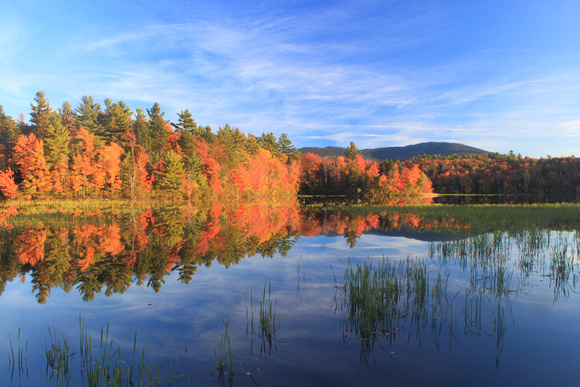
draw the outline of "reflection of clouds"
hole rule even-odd
[[[306,256],[320,257],[320,254],[329,258],[340,258],[342,253],[342,258],[355,257],[363,258],[369,255],[380,257],[396,258],[405,257],[410,254],[423,256],[427,256],[427,243],[422,241],[409,239],[402,237],[395,237],[367,234],[362,234],[357,240],[355,248],[351,249],[344,236],[330,237],[322,236],[306,238],[302,238],[292,249],[292,253],[295,254],[299,251]]]
[[[460,291],[453,306],[459,320],[453,351],[436,351],[427,337],[420,349],[412,334],[409,344],[405,337],[391,345],[398,356],[394,362],[388,359],[389,351],[376,350],[377,365],[360,371],[360,341],[354,340],[344,344],[341,318],[346,312],[334,309],[335,283],[342,284],[347,262],[370,262],[374,265],[384,257],[397,261],[408,257],[423,259],[428,255],[427,242],[398,237],[362,233],[354,249],[350,249],[344,237],[317,236],[298,240],[286,258],[277,254],[272,258],[248,257],[227,269],[214,261],[210,267],[199,267],[189,284],[181,284],[177,270],[166,276],[158,294],[150,287],[133,285],[123,294],[116,294],[109,297],[102,293],[96,295],[92,302],[83,303],[77,289],[68,294],[56,287],[45,305],[39,305],[30,291],[31,284],[8,283],[0,301],[3,319],[0,325],[3,332],[11,332],[13,337],[19,326],[30,343],[44,343],[48,327],[58,326],[60,332],[75,340],[78,336],[78,319],[80,313],[93,339],[99,338],[101,326],[110,324],[110,335],[123,349],[125,359],[130,359],[136,328],[138,335],[137,349],[139,354],[143,347],[155,366],[160,355],[164,365],[179,356],[180,370],[192,376],[192,384],[216,384],[208,372],[214,361],[214,349],[224,330],[223,320],[228,322],[234,362],[242,362],[243,368],[261,367],[263,376],[262,385],[273,385],[273,377],[280,378],[315,374],[324,379],[357,382],[352,379],[354,374],[366,383],[368,375],[384,375],[385,369],[408,362],[404,367],[413,367],[414,361],[429,357],[443,365],[454,359],[461,366],[470,359],[460,359],[466,351],[474,352],[486,359],[495,357],[495,337],[463,338],[463,301],[470,279],[470,271],[456,266],[457,262],[450,258],[445,265],[436,259],[427,260],[427,269],[430,281],[435,279],[440,268],[452,271],[447,287],[449,298]],[[577,315],[578,301],[574,294],[554,305],[553,291],[547,278],[535,276],[529,287],[529,293],[522,292],[510,299],[515,325],[509,320],[507,336],[518,342],[539,325],[544,329],[558,330],[556,338],[570,341],[578,335],[570,322]],[[266,279],[271,279],[271,299],[277,303],[275,310],[282,323],[275,337],[285,343],[278,343],[268,362],[259,355],[261,341],[256,330],[253,335],[246,333],[247,320],[246,311],[254,313],[254,328],[258,327],[260,304]],[[486,296],[484,300],[484,326],[493,331],[492,309],[496,304]],[[29,347],[29,359],[38,359],[37,364],[44,364],[42,348],[35,348]],[[514,361],[508,349],[502,356],[502,361]],[[7,334],[0,338],[1,348],[7,348]],[[518,285],[517,266],[512,283]],[[552,233],[549,238],[555,242],[560,234]],[[572,234],[562,232],[563,238],[571,239]],[[254,303],[249,302],[251,290]],[[513,248],[512,257],[518,256]]]

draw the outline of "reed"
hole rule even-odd
[[[47,380],[59,386],[80,385],[93,387],[102,386],[125,386],[162,385],[169,384],[177,378],[184,377],[179,372],[177,358],[177,365],[176,374],[173,374],[173,367],[171,362],[169,365],[169,373],[166,377],[161,375],[161,357],[155,368],[145,357],[145,348],[144,346],[139,360],[137,356],[137,329],[135,333],[133,347],[133,357],[129,365],[121,356],[121,348],[110,336],[109,324],[101,326],[100,335],[95,341],[89,333],[87,327],[80,316],[79,320],[80,332],[78,346],[68,337],[59,333],[57,328],[49,329],[48,339],[45,346]],[[76,372],[80,371],[80,375]]]
[[[56,328],[51,329],[49,328],[50,347],[45,340],[45,350],[47,365],[46,370],[47,376],[50,381],[54,379],[57,385],[67,385],[71,377],[71,372],[73,369],[73,360],[75,355],[68,338],[63,335],[61,336]]]
[[[19,381],[26,373],[26,377],[30,376],[29,375],[27,362],[28,342],[27,340],[24,347],[25,348],[21,348],[21,334],[20,327],[18,330],[16,346],[16,351],[12,342],[12,338],[9,333],[10,350],[9,357],[9,367],[11,370],[11,381],[13,380],[15,371],[19,372],[18,373]]]
[[[226,377],[231,380],[236,373],[233,365],[233,361],[231,345],[231,340],[228,331],[228,322],[223,320],[224,328],[225,329],[220,339],[218,339],[218,344],[217,349],[214,348],[215,357],[216,359],[214,364],[211,368],[215,368],[219,377]]]
[[[261,336],[266,338],[267,341],[272,341],[280,324],[280,320],[276,314],[277,300],[272,301],[271,296],[271,281],[267,279],[264,286],[262,299],[260,302],[260,332]]]
[[[214,346],[215,361],[210,371],[214,377],[217,377],[220,385],[233,385],[235,377],[249,376],[256,385],[259,385],[260,372],[259,368],[255,368],[245,371],[240,361],[237,370],[234,366],[231,341],[230,336],[228,331],[229,325],[228,321],[223,321],[224,327],[224,331],[221,337],[218,341],[217,348]]]

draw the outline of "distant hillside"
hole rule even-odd
[[[372,149],[367,149],[359,150],[362,156],[369,159],[382,160],[388,159],[391,160],[399,160],[404,161],[416,157],[427,155],[434,155],[449,156],[454,154],[463,155],[469,154],[476,155],[493,153],[484,150],[457,143],[439,142],[427,142],[418,144],[401,147],[388,147]],[[322,156],[335,157],[345,155],[346,148],[336,147],[327,147],[323,148],[317,147],[305,147],[299,149],[303,154],[308,153],[313,153]]]

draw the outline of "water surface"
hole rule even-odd
[[[22,386],[57,385],[57,380],[46,365],[46,347],[50,345],[49,327],[71,341],[76,366],[68,376],[71,385],[86,385],[78,351],[81,326],[97,341],[106,324],[115,346],[119,346],[125,362],[130,363],[137,332],[137,348],[162,376],[181,374],[171,385],[407,385],[411,384],[448,385],[536,385],[577,383],[580,373],[575,366],[580,335],[575,324],[580,310],[577,289],[580,234],[566,215],[577,209],[548,207],[549,218],[524,216],[531,208],[501,210],[522,212],[522,217],[509,226],[495,215],[496,226],[477,208],[474,218],[451,209],[394,208],[328,210],[301,208],[290,202],[282,204],[249,204],[234,207],[216,203],[205,208],[183,207],[83,210],[53,209],[48,213],[6,207],[0,238],[2,289],[0,304],[2,312],[0,343],[6,355],[2,379]],[[227,332],[235,376],[219,375],[215,367],[219,344]],[[260,310],[271,307],[274,324],[269,333],[261,328]],[[20,348],[25,355],[22,369],[11,367],[11,352]]]

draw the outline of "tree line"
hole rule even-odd
[[[59,109],[53,109],[41,90],[31,104],[30,120],[26,122],[22,113],[17,121],[6,115],[0,105],[0,191],[5,197],[40,198],[158,198],[169,197],[189,199],[211,196],[236,197],[292,195],[296,194],[355,195],[377,203],[397,203],[409,197],[431,191],[431,184],[418,167],[388,162],[378,163],[363,159],[352,142],[344,157],[322,159],[312,154],[300,155],[285,133],[278,138],[273,133],[264,133],[260,136],[244,133],[227,125],[214,133],[211,127],[198,125],[189,110],[181,111],[176,122],[166,119],[158,103],[144,111],[139,108],[134,112],[122,101],[116,102],[106,99],[103,105],[84,95],[76,108],[66,101]]]
[[[261,195],[294,194],[298,191],[299,167],[299,156],[285,134],[277,138],[271,133],[264,133],[258,137],[227,125],[214,133],[211,127],[197,125],[188,109],[179,113],[177,122],[169,122],[157,103],[145,111],[138,108],[134,113],[122,100],[115,103],[107,99],[102,107],[89,96],[83,96],[75,110],[67,101],[58,110],[51,107],[43,92],[38,92],[31,106],[30,121],[26,122],[22,114],[17,121],[6,115],[0,105],[0,191],[7,197],[41,198],[46,197],[84,198],[89,197],[127,197],[131,198],[170,197],[193,198],[210,195],[225,195],[237,197]]]
[[[449,157],[433,156],[426,156],[408,161],[404,165],[418,165],[421,170],[431,181],[435,192],[445,194],[498,194],[502,195],[527,194],[530,200],[535,202],[554,201],[577,201],[580,197],[580,159],[573,157],[554,158],[550,157],[537,159],[514,154],[511,151],[509,155],[492,154],[473,156],[453,156]]]

